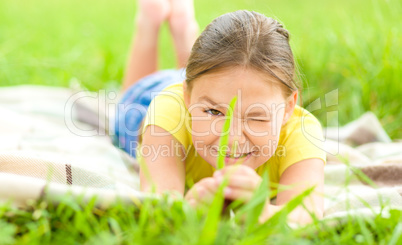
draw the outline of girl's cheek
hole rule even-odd
[[[209,125],[210,124],[205,121],[193,121],[192,124],[192,133],[193,137],[198,137],[196,138],[203,137],[208,137],[210,134]]]
[[[275,140],[270,140],[268,144],[265,146],[263,151],[262,154],[264,158],[264,159],[268,160],[273,155],[275,151],[277,142],[273,141]]]
[[[191,134],[196,137],[204,136],[208,134],[208,123],[209,119],[207,115],[199,110],[194,109],[191,115]]]
[[[192,119],[192,133],[193,137],[220,137],[224,120],[221,119],[223,118],[217,117],[219,118],[208,117],[204,117],[204,118],[200,117],[196,118],[194,116]]]
[[[225,120],[225,118],[223,117],[217,117],[219,118],[215,118],[210,121],[210,130],[213,135],[217,137],[220,137],[222,133],[222,128],[224,124]]]
[[[248,135],[250,135],[253,137],[266,137],[270,135],[272,131],[271,124],[270,122],[265,122],[253,121],[249,120],[251,121],[246,121],[244,125],[244,128]]]

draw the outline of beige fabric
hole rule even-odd
[[[109,138],[103,134],[88,137],[77,134],[67,126],[66,117],[70,117],[75,126],[81,130],[96,130],[105,132],[105,129],[99,130],[99,125],[104,126],[109,124],[105,123],[96,125],[82,122],[81,118],[87,117],[92,119],[99,114],[99,110],[95,110],[95,105],[99,105],[99,97],[90,96],[85,93],[76,101],[71,108],[67,107],[69,99],[78,93],[68,89],[37,86],[19,86],[13,87],[0,88],[0,172],[3,177],[1,179],[0,200],[15,200],[16,204],[23,205],[24,195],[26,200],[33,197],[39,198],[46,181],[49,187],[57,186],[46,190],[60,191],[59,195],[45,195],[50,198],[55,197],[74,189],[74,193],[83,192],[89,189],[107,199],[111,195],[128,197],[124,193],[138,196],[140,200],[144,195],[138,192],[139,187],[138,168],[134,160],[125,153],[112,146]],[[22,180],[21,186],[17,187],[18,183],[10,179]],[[3,176],[12,176],[7,178]]]
[[[381,211],[386,213],[389,208],[395,208],[402,209],[402,159],[400,143],[394,143],[368,144],[353,148],[340,143],[339,152],[336,156],[329,156],[330,160],[325,167],[325,184],[324,188],[325,196],[325,209],[324,218],[329,219],[335,217],[342,217],[346,219],[349,215],[369,215],[373,216]],[[373,150],[365,151],[373,146],[376,146],[376,151]],[[326,144],[333,147],[337,144],[331,144]],[[326,149],[332,153],[334,149]],[[367,182],[364,176],[368,178]],[[382,209],[385,205],[386,209]]]

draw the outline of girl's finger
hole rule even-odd
[[[208,191],[206,188],[200,185],[196,185],[198,186],[195,186],[190,190],[191,192],[189,197],[190,199],[194,199],[198,200],[202,198]]]
[[[197,205],[198,204],[196,200],[195,199],[191,199],[189,200],[188,201],[189,205],[193,208],[195,208]]]
[[[247,202],[252,199],[253,192],[249,190],[247,190],[235,188],[226,187],[224,190],[224,195],[226,199],[235,200],[241,200]]]
[[[192,207],[195,207],[200,205],[201,204],[208,205],[212,202],[214,195],[214,194],[209,191],[202,186],[199,186],[192,190],[192,195],[188,196],[186,199]]]
[[[214,193],[216,192],[219,185],[216,178],[210,177],[203,179],[196,184],[198,184],[203,186],[211,192]]]
[[[216,190],[216,182],[217,181],[212,178],[209,180],[205,180],[201,181],[195,185],[193,187],[190,191],[190,192],[186,198],[188,200],[192,199],[206,201],[208,202],[213,196]]]
[[[233,175],[228,177],[228,187],[248,190],[252,191],[256,190],[259,186],[261,182],[261,178],[258,176],[257,178],[253,177],[237,175]],[[215,178],[217,182],[220,183],[224,180],[224,176],[219,176]]]
[[[258,175],[255,171],[255,170],[250,167],[243,165],[237,165],[233,166],[228,166],[214,173],[214,177],[218,175],[228,175],[239,174],[249,176],[254,176]]]
[[[199,195],[199,190],[197,190],[197,186],[193,186],[190,190],[189,189],[185,196],[185,199],[189,201],[189,200],[193,199],[197,196]]]

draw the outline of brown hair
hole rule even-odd
[[[186,81],[188,89],[191,90],[192,84],[196,79],[204,74],[216,72],[220,70],[232,67],[242,67],[251,68],[261,72],[266,73],[275,78],[281,85],[284,96],[287,97],[294,91],[300,88],[299,81],[296,72],[296,67],[293,55],[289,43],[289,33],[283,26],[275,20],[262,14],[251,11],[240,10],[235,12],[225,14],[212,21],[201,34],[193,46],[186,69]]]

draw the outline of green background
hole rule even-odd
[[[279,19],[291,33],[291,44],[303,76],[303,105],[307,106],[314,100],[321,99],[323,109],[312,111],[325,126],[334,126],[338,120],[341,126],[370,110],[376,114],[389,135],[393,138],[402,138],[400,127],[402,116],[401,104],[402,86],[399,81],[402,76],[402,53],[401,0],[358,0],[318,1],[306,0],[302,1],[286,0],[278,1],[256,0],[195,0],[196,16],[202,30],[213,19],[223,13],[240,9],[254,10]],[[125,64],[134,26],[133,22],[136,11],[136,2],[127,0],[108,1],[104,0],[34,0],[1,0],[0,5],[0,85],[37,84],[68,87],[72,81],[79,81],[83,87],[93,90],[108,88],[118,88],[122,79]],[[160,62],[161,68],[171,68],[175,66],[174,54],[166,26],[163,27],[160,45],[162,52]],[[338,105],[325,108],[325,94],[338,89]],[[339,112],[339,118],[326,116],[335,110]]]

